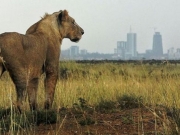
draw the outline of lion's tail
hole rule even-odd
[[[5,70],[5,64],[2,56],[0,55],[0,78]],[[1,47],[0,49],[0,53],[1,55]]]

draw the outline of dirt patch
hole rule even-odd
[[[48,125],[42,124],[39,125],[34,132],[36,134],[42,135],[47,134],[70,135],[138,135],[142,134],[151,135],[159,134],[157,135],[163,134],[166,130],[167,123],[164,123],[162,118],[158,116],[158,117],[149,110],[145,108],[135,108],[137,109],[132,109],[120,111],[109,113],[100,113],[96,112],[96,113],[83,114],[79,114],[69,113],[65,115],[64,116],[61,120],[55,124]]]

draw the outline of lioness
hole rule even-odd
[[[39,21],[33,25],[27,30],[25,35],[14,32],[0,34],[0,39],[0,76],[7,70],[15,85],[17,96],[17,108],[21,111],[23,107],[22,106],[25,99],[27,92],[29,103],[31,110],[35,110],[37,107],[37,95],[38,81],[42,73],[45,72],[46,76],[44,81],[45,89],[45,101],[44,108],[47,109],[51,108],[54,96],[55,88],[58,76],[59,61],[60,51],[61,45],[63,38],[68,38],[72,41],[75,42],[79,41],[84,33],[84,30],[77,24],[73,18],[69,16],[67,10],[56,12],[52,14],[47,14]]]

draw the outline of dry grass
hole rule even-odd
[[[128,95],[142,98],[141,104],[148,107],[151,106],[150,109],[154,115],[159,115],[155,113],[156,106],[160,105],[169,108],[180,108],[180,80],[180,65],[164,64],[156,64],[152,65],[148,64],[133,63],[119,64],[105,63],[93,64],[89,63],[83,64],[72,62],[62,62],[60,65],[60,78],[57,84],[55,97],[54,101],[53,108],[57,110],[58,108],[67,107],[72,108],[74,103],[76,103],[79,98],[85,99],[90,106],[94,107],[99,105],[103,101],[111,101],[115,103],[118,101],[118,98],[124,95]],[[9,77],[6,72],[2,77],[0,81],[0,108],[7,108],[11,106],[13,101],[15,101],[16,97],[14,86]],[[38,93],[38,104],[41,110],[43,105],[44,99],[44,94],[43,77],[42,75],[40,82]],[[27,107],[28,109],[28,102]]]

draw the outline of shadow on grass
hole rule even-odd
[[[8,108],[9,109],[5,109],[1,108],[0,111],[0,128],[1,132],[6,132],[13,128],[13,130],[16,130],[29,128],[35,126],[37,126],[41,124],[51,124],[56,123],[57,119],[57,112],[54,110],[45,110],[30,112],[25,112],[21,114],[16,111],[15,110],[15,109],[12,110]]]

